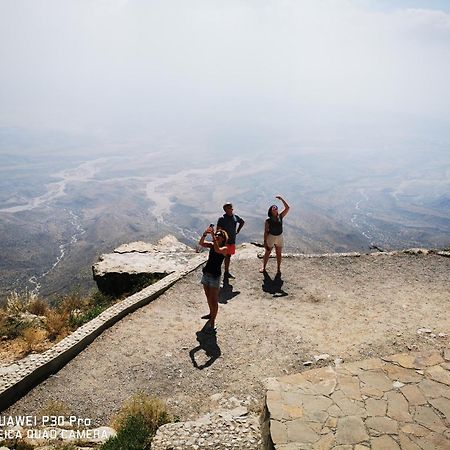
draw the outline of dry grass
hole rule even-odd
[[[72,293],[63,297],[60,303],[59,308],[61,311],[70,313],[76,310],[83,310],[89,303],[89,299],[85,297],[80,296],[80,294],[76,293]]]
[[[36,300],[37,296],[27,290],[23,293],[19,293],[16,291],[11,292],[7,297],[6,302],[6,312],[11,315],[18,315],[27,311],[28,311],[29,306],[32,301]]]
[[[85,296],[77,292],[70,293],[50,304],[33,293],[27,291],[19,293],[15,291],[10,293],[0,306],[0,340],[2,344],[0,351],[0,361],[10,363],[21,358],[30,352],[45,351],[53,344],[59,341],[76,329],[96,317],[106,309],[118,301],[118,299],[98,292]],[[8,354],[12,351],[13,355]]]
[[[67,417],[71,415],[71,411],[64,402],[57,400],[51,399],[47,401],[39,412],[39,416],[52,416],[57,417],[62,416]]]
[[[46,316],[47,320],[45,326],[48,333],[48,338],[52,341],[58,340],[64,337],[68,334],[69,330],[68,323],[69,316],[69,312],[65,311],[52,310],[48,310]]]
[[[170,421],[170,417],[168,413],[166,404],[161,400],[155,397],[151,397],[144,393],[136,394],[124,403],[119,412],[112,420],[112,427],[117,430],[119,430],[124,427],[129,417],[141,417],[151,430],[156,430],[161,425]]]
[[[30,302],[28,306],[27,311],[32,314],[39,316],[45,316],[47,312],[49,309],[48,303],[43,300],[39,298],[36,298]]]
[[[41,328],[30,328],[25,329],[22,334],[25,345],[25,353],[30,353],[36,351],[42,350],[45,341],[47,337],[47,332]]]

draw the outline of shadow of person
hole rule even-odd
[[[223,280],[223,285],[220,289],[219,296],[219,303],[223,304],[227,304],[229,300],[231,300],[235,297],[240,294],[240,291],[233,291],[233,286],[229,283],[229,279],[225,276]]]
[[[216,333],[207,332],[212,329],[207,322],[202,329],[196,333],[197,338],[196,338],[199,343],[199,345],[191,350],[190,349],[189,355],[194,367],[200,370],[202,370],[212,365],[216,359],[221,356],[221,352],[220,348],[217,343]],[[204,362],[201,363],[196,360],[202,358],[197,353],[201,351],[202,350],[208,359]]]
[[[264,273],[263,271],[264,279],[262,286],[263,291],[271,294],[275,297],[280,297],[289,295],[282,288],[284,282],[281,277],[281,273],[277,273],[273,280],[266,271]]]

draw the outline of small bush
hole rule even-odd
[[[115,302],[115,297],[107,294],[105,294],[99,291],[95,291],[91,296],[91,304],[98,305],[109,305]]]
[[[164,402],[154,397],[151,397],[143,393],[136,394],[124,403],[120,411],[113,421],[113,427],[115,430],[122,428],[128,417],[133,416],[138,416],[143,417],[150,429],[156,432],[157,428],[163,424],[170,422],[171,420]]]
[[[78,307],[70,309],[69,326],[73,330],[83,325],[96,317],[114,303],[115,299],[96,290],[90,297],[84,299],[84,301],[78,303]]]
[[[106,310],[108,306],[100,305],[95,305],[86,311],[75,310],[71,312],[69,320],[69,325],[71,329],[75,329],[83,325],[93,319]]]
[[[27,290],[21,294],[16,291],[12,291],[7,297],[6,304],[6,312],[11,315],[18,315],[27,311],[31,303],[37,299],[37,295]]]
[[[135,395],[124,404],[119,413],[113,420],[112,425],[118,432],[116,437],[109,439],[106,443],[102,445],[101,450],[145,450],[150,449],[151,441],[159,426],[171,421],[165,404],[160,400],[141,393]]]
[[[14,339],[18,337],[23,335],[24,331],[29,328],[30,324],[19,319],[19,317],[6,315],[7,314],[0,314],[0,337],[4,336],[8,339]]]
[[[70,294],[63,297],[54,308],[62,311],[70,313],[74,310],[80,310],[84,309],[89,302],[86,298],[81,296],[78,292],[75,292]]]
[[[150,450],[151,446],[151,440],[154,435],[142,416],[130,416],[125,419],[122,427],[118,432],[116,436],[109,439],[100,447],[100,450]]]
[[[29,327],[23,331],[22,335],[25,342],[26,347],[25,351],[28,353],[38,349],[39,344],[45,341],[47,334],[45,330],[39,328],[35,328]]]
[[[36,298],[30,302],[27,308],[27,311],[32,314],[39,316],[45,316],[49,308],[49,305],[43,300],[39,298]]]
[[[69,314],[67,312],[63,312],[51,310],[49,310],[46,315],[47,320],[45,325],[48,333],[48,338],[52,341],[60,337],[61,337],[67,333],[68,325]]]

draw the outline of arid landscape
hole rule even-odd
[[[260,450],[260,441],[277,450],[362,448],[439,450],[449,447],[450,265],[450,2],[442,0],[350,0],[180,1],[94,0],[88,1],[4,0],[0,16],[0,280],[0,363],[8,414],[43,414],[49,400],[60,400],[66,410],[105,426],[127,398],[140,390],[166,401],[175,422],[167,425],[154,449]],[[226,201],[245,222],[237,237],[238,252],[232,261],[230,283],[221,286],[217,336],[204,340],[205,294],[200,284],[201,268],[179,259],[180,268],[155,268],[140,252],[169,234],[190,247],[188,254],[200,260],[199,236],[222,216]],[[311,417],[303,401],[268,406],[274,437],[261,430],[259,417],[266,392],[289,399],[288,390],[263,387],[265,377],[313,376],[320,385],[327,370],[334,389],[312,400],[321,418],[308,424],[297,420]],[[270,205],[282,206],[279,195],[289,203],[289,214],[283,218],[283,276],[274,277],[274,260],[269,261],[269,273],[260,273],[264,227]],[[123,276],[121,265],[107,273],[120,289],[104,289],[93,265],[124,244],[137,242],[130,251],[142,265]],[[66,352],[58,371],[45,378],[39,360],[56,369],[50,357],[62,342]],[[146,426],[138,413],[132,428],[118,426],[130,434],[112,450],[123,450]],[[148,448],[157,418],[136,448]],[[142,287],[159,279],[148,289],[161,288],[156,298]],[[368,358],[368,374],[353,366]],[[354,417],[353,399],[365,406]],[[19,378],[24,395],[15,403]],[[32,389],[31,371],[42,378]],[[129,306],[128,294],[144,296]],[[178,246],[168,259],[183,256]],[[387,388],[373,394],[378,381]],[[350,399],[344,406],[330,397]],[[385,356],[406,353],[386,363]],[[311,442],[302,445],[306,428]]]
[[[0,236],[1,262],[0,293],[4,296],[12,290],[35,289],[45,296],[76,290],[87,290],[92,287],[91,266],[101,253],[108,252],[120,244],[137,240],[153,242],[169,232],[195,248],[198,236],[209,222],[215,222],[222,213],[221,205],[228,199],[234,202],[235,212],[245,218],[246,224],[239,238],[241,242],[261,241],[263,222],[269,205],[276,201],[274,196],[281,192],[291,205],[291,211],[285,223],[286,250],[307,253],[334,251],[368,251],[372,245],[388,250],[412,247],[445,248],[450,244],[449,163],[445,149],[433,148],[433,158],[424,157],[419,150],[380,152],[323,147],[310,148],[292,143],[280,144],[276,160],[270,155],[275,143],[261,143],[249,152],[240,152],[230,147],[229,153],[210,151],[199,145],[186,146],[185,151],[180,151],[180,144],[154,144],[154,148],[145,151],[103,150],[92,157],[88,150],[70,151],[57,157],[50,151],[22,150],[19,155],[5,151],[1,152]]]

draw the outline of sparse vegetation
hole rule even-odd
[[[49,306],[47,302],[40,298],[34,298],[29,304],[27,308],[27,311],[32,314],[39,316],[46,316],[47,312],[48,312]]]
[[[26,322],[22,321],[19,316],[14,316],[10,315],[5,311],[0,311],[0,333],[2,340],[14,339],[20,337],[28,326]]]
[[[161,400],[143,393],[137,393],[124,403],[121,409],[112,422],[112,427],[116,429],[121,429],[125,424],[129,416],[139,416],[143,418],[148,426],[154,431],[163,424],[171,421],[165,403]]]
[[[0,301],[0,339],[6,344],[1,355],[3,359],[12,361],[26,355],[31,352],[44,351],[76,329],[93,319],[125,296],[136,292],[157,281],[163,277],[149,275],[138,279],[127,294],[116,297],[96,291],[89,295],[82,295],[76,291],[49,302],[39,297],[34,293],[27,290],[21,293],[14,291]]]
[[[25,353],[31,353],[31,352],[39,350],[39,346],[46,340],[47,334],[45,330],[39,328],[27,327],[23,332],[23,338],[25,342],[26,346]]]
[[[68,416],[72,413],[64,402],[57,400],[49,399],[40,411],[40,416],[56,416],[54,417],[63,416]]]
[[[65,311],[56,309],[58,310],[49,310],[46,317],[47,318],[46,325],[46,329],[48,333],[48,337],[50,341],[59,340],[67,335],[69,326],[68,321],[69,317],[69,313]]]
[[[153,284],[157,282],[166,276],[166,274],[164,273],[153,273],[149,274],[143,274],[136,278],[131,288],[129,293],[126,295],[132,295],[140,291],[146,287]]]
[[[15,315],[16,316],[27,311],[30,305],[37,297],[35,294],[27,290],[26,289],[23,293],[19,293],[16,291],[11,292],[7,297],[6,302],[6,312],[11,315]]]
[[[113,420],[112,426],[118,430],[117,435],[109,440],[101,446],[101,450],[145,450],[150,449],[151,441],[160,425],[173,421],[167,410],[166,405],[159,399],[141,393],[135,395],[124,404],[119,413]]]
[[[0,445],[2,446],[6,446],[11,450],[32,450],[36,447],[22,440],[17,440],[16,439],[12,440],[0,441]]]

